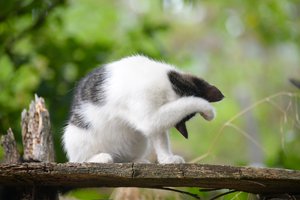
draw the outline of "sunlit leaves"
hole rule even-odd
[[[184,141],[172,132],[172,144],[189,159],[198,158],[208,151],[212,152],[204,161],[210,163],[247,163],[246,149],[244,147],[248,140],[241,134],[248,122],[242,117],[226,128],[224,133],[214,142],[219,129],[228,119],[243,109],[238,98],[247,93],[249,104],[282,90],[289,90],[288,78],[300,76],[296,73],[299,66],[299,48],[296,41],[300,41],[299,8],[297,1],[273,0],[260,1],[256,0],[200,1],[167,0],[163,2],[159,1],[143,1],[133,0],[123,1],[69,0],[67,4],[60,0],[30,0],[22,1],[13,0],[9,1],[0,1],[0,105],[0,132],[4,133],[9,126],[13,127],[18,133],[20,113],[36,92],[45,98],[50,111],[59,162],[65,159],[61,150],[60,141],[62,130],[67,118],[73,89],[76,82],[93,68],[119,58],[138,53],[147,55],[160,60],[164,60],[202,77],[219,87],[225,93],[226,99],[215,106],[218,113],[217,119],[209,124],[199,117],[195,118],[189,125],[192,140]],[[282,142],[280,132],[280,117],[271,105],[267,105],[255,109],[251,112],[257,121],[261,141],[266,151],[266,163],[271,166],[278,165],[295,167],[299,157],[292,152],[297,151],[298,137],[293,137],[289,140],[285,140],[286,150],[278,155],[278,151],[282,150]],[[290,134],[292,124],[286,123],[283,127],[283,133]],[[295,136],[300,131],[294,130]],[[275,124],[269,128],[268,123]],[[276,138],[272,133],[277,132]]]

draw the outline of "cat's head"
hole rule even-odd
[[[220,90],[216,87],[210,84],[204,80],[195,76],[187,74],[183,74],[175,71],[171,71],[168,73],[168,77],[171,83],[173,89],[178,96],[191,96],[200,97],[210,102],[216,102],[221,101],[224,97],[224,96]],[[196,113],[191,113],[191,114],[182,119],[181,121],[177,123],[175,127],[176,127],[179,132],[186,138],[188,138],[188,133],[186,127],[185,122],[192,118]]]

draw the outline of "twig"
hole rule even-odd
[[[180,190],[172,188],[164,187],[156,187],[152,189],[157,189],[171,191],[179,193],[190,196],[196,199],[201,199],[201,197],[200,197],[196,194],[185,191]]]
[[[209,188],[200,188],[199,191],[201,192],[205,192],[218,191],[223,189]]]
[[[265,150],[261,147],[259,143],[246,132],[237,126],[231,123],[228,123],[227,126],[230,127],[234,128],[235,130],[244,136],[252,142],[259,148],[263,151],[265,152]]]
[[[232,117],[226,122],[223,124],[217,133],[208,149],[208,151],[204,154],[203,155],[192,160],[190,163],[195,163],[200,161],[210,155],[213,149],[216,145],[218,141],[220,136],[222,135],[225,128],[231,126],[232,128],[232,122],[241,116],[258,106],[264,103],[269,102],[270,102],[270,100],[275,98],[279,96],[298,97],[300,97],[300,95],[296,93],[284,92],[281,92],[277,93],[262,99],[251,105],[243,110]],[[272,106],[274,106],[273,103]]]
[[[209,200],[214,200],[219,198],[220,197],[233,193],[237,192],[239,191],[234,190],[230,190],[230,191],[217,195]]]

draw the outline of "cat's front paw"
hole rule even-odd
[[[206,107],[205,111],[201,112],[200,113],[201,116],[208,121],[210,121],[214,119],[216,115],[215,109],[210,105],[207,105],[207,109]]]
[[[180,156],[176,155],[169,155],[171,156],[166,156],[162,158],[158,159],[158,162],[161,164],[169,164],[173,163],[177,164],[181,163],[185,163],[184,159]]]

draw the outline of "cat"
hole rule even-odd
[[[63,135],[63,143],[69,162],[86,162],[109,163],[135,162],[148,163],[148,156],[151,148],[155,150],[158,163],[185,163],[184,159],[180,156],[172,153],[169,142],[168,130],[172,127],[176,127],[181,134],[188,138],[185,122],[199,112],[205,120],[212,120],[215,116],[215,111],[210,103],[222,100],[224,96],[218,88],[195,76],[181,72],[172,65],[156,61],[144,56],[137,55],[124,58],[95,69],[79,81],[76,88],[69,119]]]

